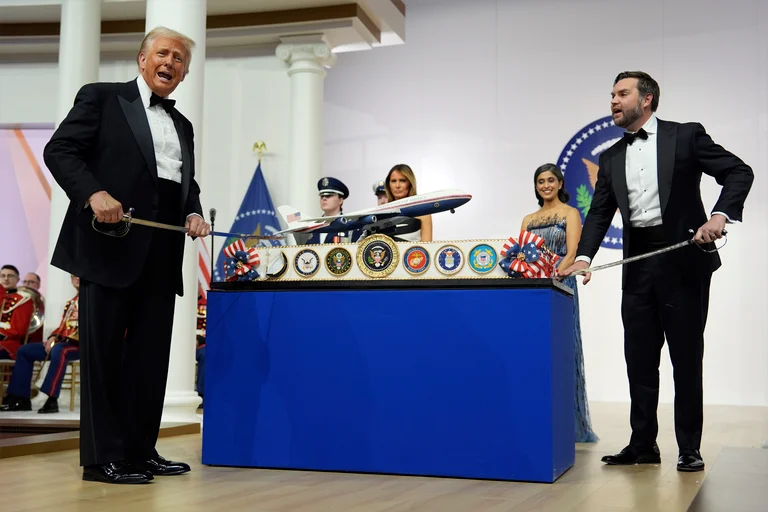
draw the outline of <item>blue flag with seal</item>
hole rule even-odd
[[[229,231],[233,233],[244,233],[256,235],[272,235],[280,229],[280,223],[277,216],[259,163],[233,223]],[[224,241],[216,259],[213,275],[213,281],[224,281],[223,266],[227,258],[223,249],[239,239],[232,237]],[[270,246],[284,245],[284,240],[267,240],[245,239],[245,246],[250,247],[259,245]],[[222,243],[218,239],[216,243]]]

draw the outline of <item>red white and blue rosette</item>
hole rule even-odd
[[[560,259],[559,255],[553,253],[546,248],[544,239],[528,231],[521,231],[517,239],[510,237],[503,247],[501,253],[502,258],[499,262],[499,266],[511,277],[522,278],[550,278],[557,274],[555,266]]]
[[[224,252],[226,259],[224,264],[225,280],[229,282],[234,281],[253,281],[259,277],[257,270],[260,260],[257,250],[253,247],[247,247],[242,239],[240,239],[225,247]]]

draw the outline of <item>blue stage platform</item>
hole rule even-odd
[[[569,290],[554,280],[469,280],[254,283],[239,287],[223,283],[208,294],[205,397],[202,463],[211,465],[553,482],[574,464],[574,373],[572,296]]]

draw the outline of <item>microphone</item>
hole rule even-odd
[[[212,232],[211,235],[210,244],[211,246],[210,261],[213,266],[211,270],[215,269],[214,249],[214,245],[215,239]],[[215,208],[210,208],[209,213],[210,222],[211,226],[211,230],[215,229],[215,218],[217,212]],[[212,270],[210,277],[209,287],[213,280],[214,276],[214,272]]]

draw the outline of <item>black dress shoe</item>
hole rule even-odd
[[[30,398],[15,396],[17,395],[5,395],[7,396],[3,399],[3,403],[0,407],[0,411],[32,411]]]
[[[681,450],[679,456],[677,464],[677,471],[692,472],[703,471],[705,467],[704,462],[699,450]]]
[[[148,483],[153,479],[152,475],[123,461],[102,464],[85,466],[83,470],[83,480],[117,484],[139,484]]]
[[[154,475],[161,476],[179,475],[190,471],[190,467],[187,463],[179,462],[169,461],[158,455],[148,460],[143,463],[142,468]]]
[[[52,413],[58,413],[59,411],[58,403],[56,398],[49,397],[46,401],[42,408],[37,411],[41,414]]]
[[[661,462],[660,453],[657,445],[655,443],[651,449],[643,449],[631,446],[627,446],[617,454],[603,456],[601,461],[609,465],[623,465],[646,464],[658,464]]]

